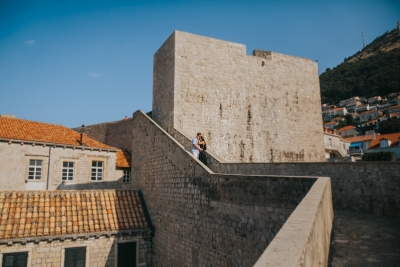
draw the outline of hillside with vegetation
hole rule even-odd
[[[322,103],[337,103],[341,100],[347,99],[354,96],[363,96],[370,97],[376,95],[385,96],[393,92],[400,92],[400,36],[398,28],[385,33],[377,38],[364,48],[349,58],[345,58],[344,62],[340,64],[332,69],[328,69],[320,75],[320,82]]]

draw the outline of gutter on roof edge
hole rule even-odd
[[[112,152],[117,152],[121,149],[113,148],[104,148],[94,147],[82,146],[78,146],[63,144],[52,143],[42,142],[30,141],[20,140],[8,139],[0,138],[0,142],[8,142],[9,144],[16,143],[37,145],[50,146],[56,147],[69,148],[87,150],[94,150]]]

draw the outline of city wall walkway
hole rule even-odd
[[[335,214],[330,251],[330,258],[329,267],[346,267],[351,266],[376,267],[380,266],[385,267],[396,267],[400,266],[400,219],[396,218],[366,214],[349,211],[335,210]]]

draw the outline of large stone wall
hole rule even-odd
[[[0,163],[0,188],[3,190],[28,190],[81,189],[131,189],[132,183],[123,183],[123,169],[116,169],[116,150],[109,151],[105,150],[100,151],[82,147],[78,148],[43,145],[28,143],[18,143],[0,142],[0,157],[3,159]],[[43,160],[42,175],[41,180],[28,180],[29,159]],[[104,176],[102,181],[91,181],[91,168],[93,160],[104,161]],[[74,179],[71,181],[62,181],[62,169],[64,161],[74,162]]]
[[[175,62],[175,37],[174,34],[168,38],[154,56],[153,77],[153,98],[152,117],[157,118],[157,122],[165,129],[168,131],[172,129],[174,124],[174,111],[175,105],[174,92],[175,70],[174,66]]]
[[[257,260],[284,224],[289,216],[308,192],[318,178],[314,177],[289,177],[216,174],[203,165],[170,136],[142,113],[138,111],[134,115],[133,143],[137,144],[133,150],[132,174],[134,179],[143,192],[155,230],[153,253],[153,266],[209,266],[212,262],[212,266],[253,266]],[[324,224],[325,229],[315,225],[314,219],[320,216],[310,216],[310,224],[306,224],[306,235],[298,239],[299,243],[310,244],[311,250],[305,245],[297,256],[299,261],[304,261],[304,255],[309,255],[310,251],[325,250],[312,256],[319,261],[326,262],[330,233],[330,224]],[[315,196],[310,198],[314,203],[329,207],[324,212],[326,220],[332,221],[332,207],[330,198],[321,199]],[[324,237],[323,245],[315,245],[313,235],[321,230]],[[325,191],[327,179],[321,192]],[[288,247],[290,242],[279,247]]]
[[[226,161],[233,162],[317,162],[324,161],[324,148],[318,72],[316,63],[310,60],[266,51],[255,51],[255,56],[248,56],[244,45],[214,39],[177,31],[175,31],[156,53],[154,60],[153,119],[171,134],[173,127],[183,133],[193,136],[198,132],[202,132],[214,152]]]
[[[81,127],[73,128],[77,132],[86,134],[89,137],[110,146],[131,151],[132,149],[132,119],[130,118],[126,120],[115,121],[97,124]]]
[[[221,164],[217,164],[215,160],[209,167],[216,172],[229,173],[237,173],[259,175],[289,175],[322,176],[331,178],[333,202],[335,208],[350,210],[395,217],[400,217],[400,163],[396,162],[354,162],[310,163],[288,163],[244,164],[237,163]]]
[[[394,162],[332,162],[310,163],[228,163],[222,160],[212,151],[212,147],[207,151],[208,167],[213,171],[219,173],[265,175],[279,175],[316,176],[331,177],[333,200],[335,208],[389,216],[400,217],[400,178],[400,163]],[[189,151],[191,142],[189,137],[174,129],[173,137],[177,140]]]
[[[85,267],[99,266],[104,267],[115,267],[117,256],[116,244],[124,242],[137,242],[138,251],[133,253],[137,253],[138,266],[148,267],[152,266],[151,251],[151,242],[148,238],[144,239],[141,234],[137,235],[113,236],[108,237],[104,236],[89,236],[86,238],[68,237],[58,238],[50,240],[33,239],[27,242],[18,242],[10,244],[4,243],[0,241],[0,266],[4,266],[2,263],[3,258],[2,254],[9,253],[28,252],[28,267],[41,267],[45,266],[58,267],[64,266],[65,248],[86,247],[86,260]]]

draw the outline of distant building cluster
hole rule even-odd
[[[322,114],[324,123],[325,145],[326,157],[328,161],[347,160],[357,160],[365,153],[369,152],[390,151],[394,152],[398,161],[400,158],[400,148],[399,144],[400,132],[388,134],[379,134],[379,131],[381,122],[400,118],[400,92],[395,92],[384,97],[378,96],[374,96],[369,98],[356,96],[340,101],[337,105],[333,104],[322,104]],[[338,150],[332,153],[332,144],[336,142],[336,146],[345,149],[345,142],[349,142],[349,148],[340,154]],[[347,123],[350,117],[351,123]]]

